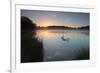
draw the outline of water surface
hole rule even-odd
[[[72,60],[79,60],[84,59],[82,60],[87,59],[89,59],[89,31],[87,30],[37,30],[36,32],[36,36],[34,37],[37,37],[39,41],[41,41],[43,44],[43,52],[42,50],[43,54],[43,61],[57,61]]]

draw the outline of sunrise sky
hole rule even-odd
[[[73,12],[64,12],[50,11],[41,11],[37,10],[39,11],[35,10],[21,10],[21,16],[25,16],[29,18],[35,23],[38,25],[36,26],[40,26],[45,27],[54,25],[55,26],[62,26],[77,27],[85,26],[89,25],[89,13],[85,13]]]

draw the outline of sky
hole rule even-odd
[[[89,13],[84,13],[80,12],[82,13],[76,12],[68,12],[54,11],[47,11],[33,10],[21,10],[21,16],[25,16],[32,20],[32,22],[36,23],[38,27],[39,26],[45,27],[50,26],[61,26],[76,27],[80,27],[89,25],[89,16],[90,18]]]

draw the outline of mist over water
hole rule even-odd
[[[37,30],[36,35],[37,38],[41,41],[42,41],[43,45],[43,55],[44,53],[43,57],[43,61],[56,61],[71,60],[78,60],[78,56],[81,55],[82,51],[84,52],[84,50],[88,52],[89,50],[89,31],[87,30]],[[89,60],[89,57],[88,58]]]

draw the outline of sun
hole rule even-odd
[[[42,19],[37,21],[37,26],[43,27],[52,26],[54,23],[54,21],[50,19]]]
[[[53,25],[54,24],[50,21],[41,21],[38,23],[40,27],[45,27]]]
[[[50,26],[52,24],[49,22],[44,22],[43,25],[45,27]]]

